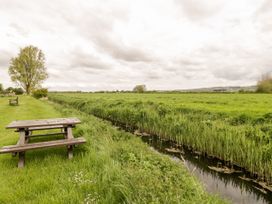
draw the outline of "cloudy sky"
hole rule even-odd
[[[36,46],[44,51],[46,58],[46,65],[50,78],[43,84],[51,90],[113,90],[132,89],[135,84],[146,84],[148,89],[180,89],[215,86],[240,85],[254,85],[262,73],[272,72],[272,0],[132,0],[58,0],[54,1],[34,0],[1,0],[0,9],[0,82],[6,87],[12,85],[8,75],[9,58],[17,55],[20,48],[29,45]]]

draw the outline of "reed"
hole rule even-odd
[[[231,111],[227,111],[223,104],[222,110],[207,108],[199,109],[189,105],[185,106],[175,99],[169,97],[167,102],[166,98],[161,99],[157,96],[147,96],[149,100],[141,99],[144,95],[135,94],[127,96],[126,94],[114,95],[80,94],[75,95],[69,94],[50,94],[50,99],[56,102],[64,104],[68,104],[86,113],[118,123],[124,124],[128,127],[135,127],[151,134],[155,134],[164,139],[175,141],[176,143],[189,146],[195,150],[230,162],[244,168],[253,173],[258,175],[260,179],[265,179],[268,183],[272,183],[272,118],[270,113],[263,110],[262,116],[254,110],[235,113]],[[217,100],[221,108],[222,104],[221,94],[211,94],[213,98],[214,102],[209,104],[215,105]],[[257,100],[258,95],[250,95],[245,95],[251,103]],[[255,110],[263,106],[257,104]],[[231,103],[225,100],[225,104]],[[237,106],[241,105],[239,100]],[[243,105],[240,110],[244,110]]]

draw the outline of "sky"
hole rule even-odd
[[[18,54],[21,48],[30,45],[36,46],[44,52],[46,59],[46,66],[50,77],[42,84],[50,90],[69,91],[81,90],[86,91],[109,90],[131,90],[136,84],[145,84],[149,90],[166,90],[221,86],[234,86],[255,85],[261,75],[272,71],[272,0],[132,0],[57,0],[53,1],[35,0],[0,0],[0,82],[6,87],[15,85],[10,81],[8,70],[10,59]]]

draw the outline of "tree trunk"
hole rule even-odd
[[[26,86],[26,91],[27,95],[30,95],[30,86]]]

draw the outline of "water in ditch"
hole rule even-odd
[[[212,166],[218,166],[219,161],[200,154],[192,151],[183,147],[178,147],[173,143],[169,141],[165,141],[161,140],[156,136],[147,136],[145,137],[141,137],[144,142],[149,144],[151,148],[158,152],[169,155],[172,159],[183,162],[190,172],[200,180],[205,188],[208,192],[213,194],[217,194],[221,197],[226,199],[236,204],[265,204],[272,203],[272,192],[266,190],[252,180],[240,179],[251,176],[244,171],[237,171],[229,174],[216,171],[209,168]]]

